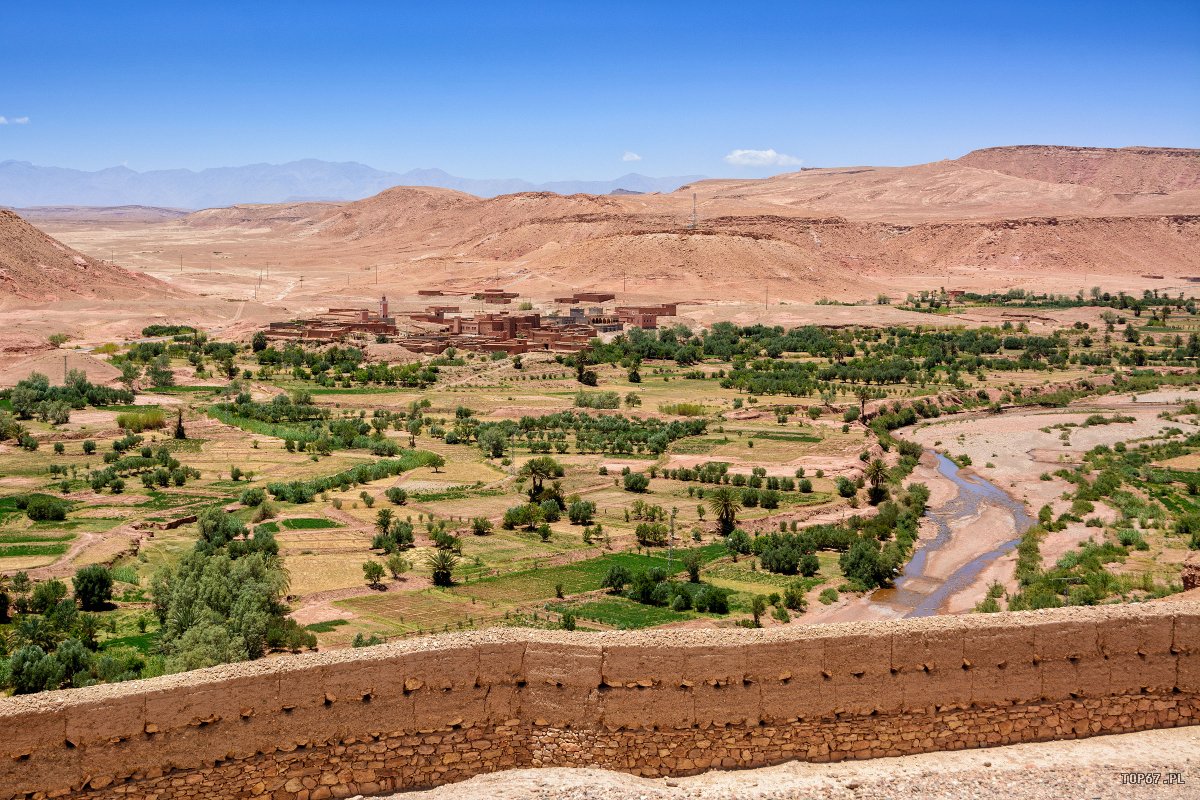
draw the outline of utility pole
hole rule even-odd
[[[693,209],[692,218],[690,226],[690,229],[695,230],[697,226],[697,194],[693,191]]]
[[[182,274],[183,270],[183,256],[181,252],[180,257],[180,271]]]

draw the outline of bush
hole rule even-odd
[[[574,405],[579,408],[610,409],[617,409],[620,405],[620,395],[615,391],[593,392],[579,391],[575,396]]]
[[[636,539],[641,544],[647,546],[666,546],[669,532],[667,526],[662,523],[656,523],[644,522],[637,525],[635,532]]]
[[[145,411],[129,412],[118,414],[115,421],[118,427],[128,432],[135,433],[140,433],[146,430],[165,428],[166,422],[165,417],[162,411],[158,409],[151,409]]]
[[[397,553],[393,553],[388,555],[385,562],[389,571],[394,579],[398,579],[405,573],[411,569],[412,563]]]
[[[76,599],[84,611],[95,611],[102,610],[111,599],[113,580],[110,570],[103,565],[93,564],[78,569],[73,579],[74,593]]]
[[[365,578],[369,586],[376,587],[380,585],[381,580],[384,576],[385,572],[384,567],[377,561],[372,560],[363,563],[362,568]]]
[[[581,525],[586,525],[590,524],[595,515],[596,509],[595,503],[590,501],[577,500],[569,504],[567,513],[568,517],[572,524]]]
[[[542,518],[540,506],[530,503],[526,503],[521,505],[509,508],[505,513],[502,522],[502,527],[507,530],[513,530],[519,527],[523,527],[533,531]]]
[[[61,521],[65,519],[69,506],[66,502],[49,495],[33,494],[17,498],[16,504],[18,508],[24,508],[29,519],[35,521]]]
[[[640,493],[647,491],[649,484],[649,477],[643,473],[630,472],[624,476],[623,483],[625,491]]]
[[[607,589],[613,594],[620,594],[632,579],[630,572],[627,568],[621,565],[614,565],[610,567],[603,580],[601,586]]]
[[[389,487],[385,492],[386,498],[392,503],[396,505],[404,505],[407,501],[408,496],[405,489],[398,487]]]
[[[544,522],[549,523],[557,522],[561,516],[561,510],[558,504],[555,500],[549,499],[539,503],[542,518]]]
[[[471,519],[471,525],[472,533],[477,536],[481,536],[489,534],[493,528],[493,523],[485,517],[476,517]]]
[[[256,507],[261,505],[264,501],[266,496],[264,490],[260,488],[252,488],[244,491],[240,497],[240,502],[243,506],[250,507]]]

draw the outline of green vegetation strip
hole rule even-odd
[[[578,617],[621,629],[633,629],[646,628],[695,618],[698,614],[672,611],[668,608],[641,604],[622,597],[607,597],[601,599],[568,604],[562,603],[549,604],[546,609],[559,613],[568,612],[573,613]]]
[[[577,594],[600,589],[606,575],[612,566],[622,566],[634,573],[658,567],[675,574],[683,571],[682,550],[677,552],[669,567],[666,555],[646,555],[634,553],[615,553],[560,566],[524,570],[481,580],[452,588],[451,592],[458,595],[500,602],[519,602],[554,597],[556,586],[561,585],[564,594]],[[724,545],[712,544],[697,549],[703,561],[712,561],[726,554]]]
[[[0,532],[0,544],[36,543],[57,542],[69,541],[75,538],[73,534],[69,533],[57,534],[39,534],[31,532],[16,532],[10,533]]]
[[[62,555],[68,548],[67,543],[58,543],[54,544],[23,544],[0,546],[0,558],[48,556]]]

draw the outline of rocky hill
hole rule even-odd
[[[804,170],[760,180],[705,180],[662,195],[565,195],[525,192],[484,199],[448,189],[398,187],[353,203],[244,206],[198,212],[181,221],[188,226],[266,231],[370,259],[397,256],[420,263],[419,273],[424,281],[452,273],[469,281],[474,264],[482,279],[504,264],[529,292],[579,285],[614,288],[633,275],[642,286],[652,282],[694,295],[717,290],[736,276],[760,296],[770,283],[800,299],[885,289],[896,277],[947,273],[954,270],[1041,270],[1070,273],[1200,273],[1200,189],[1189,171],[1197,160],[1196,151],[1018,147],[978,151],[958,160],[905,167],[857,167]],[[697,225],[691,226],[693,194],[698,208]],[[1115,193],[1112,188],[1158,190]]]
[[[11,305],[15,303],[40,303],[71,298],[128,299],[151,295],[174,294],[178,292],[155,279],[83,255],[42,232],[12,211],[0,210],[0,305]]]
[[[1158,274],[1177,279],[1200,274],[1200,180],[1195,169],[1200,150],[1015,147],[976,151],[958,159],[904,167],[854,167],[807,169],[763,179],[702,180],[665,194],[611,195],[521,192],[486,198],[446,188],[398,186],[359,201],[245,205],[210,209],[144,228],[143,265],[155,265],[155,253],[168,242],[178,251],[239,253],[239,258],[309,266],[306,289],[345,287],[378,264],[385,267],[396,292],[418,286],[464,291],[499,282],[532,296],[559,294],[563,288],[640,292],[677,298],[810,301],[823,297],[856,299],[950,283],[1001,288],[1017,284],[1074,291],[1102,276],[1126,279]],[[80,235],[64,226],[56,231],[85,249],[115,241],[125,248],[130,240]]]
[[[974,151],[959,159],[956,163],[1009,175],[1051,183],[1085,186],[1115,195],[1138,194],[1161,194],[1200,189],[1200,152],[1194,149],[1134,147],[1116,149],[1030,145],[991,148]]]

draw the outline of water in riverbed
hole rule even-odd
[[[938,471],[957,485],[958,495],[939,509],[927,511],[927,516],[936,522],[938,531],[936,537],[919,543],[911,559],[897,579],[893,588],[876,590],[870,597],[870,601],[883,603],[899,611],[905,618],[936,615],[951,595],[967,587],[992,563],[1015,549],[1021,536],[1034,522],[1021,503],[1014,500],[993,484],[976,474],[963,474],[954,462],[940,454],[934,453]],[[951,542],[953,522],[972,518],[981,513],[985,505],[999,507],[1011,515],[1014,525],[1014,538],[964,564],[942,582],[925,577],[924,573],[929,556]],[[959,531],[958,536],[971,535],[968,528]]]

